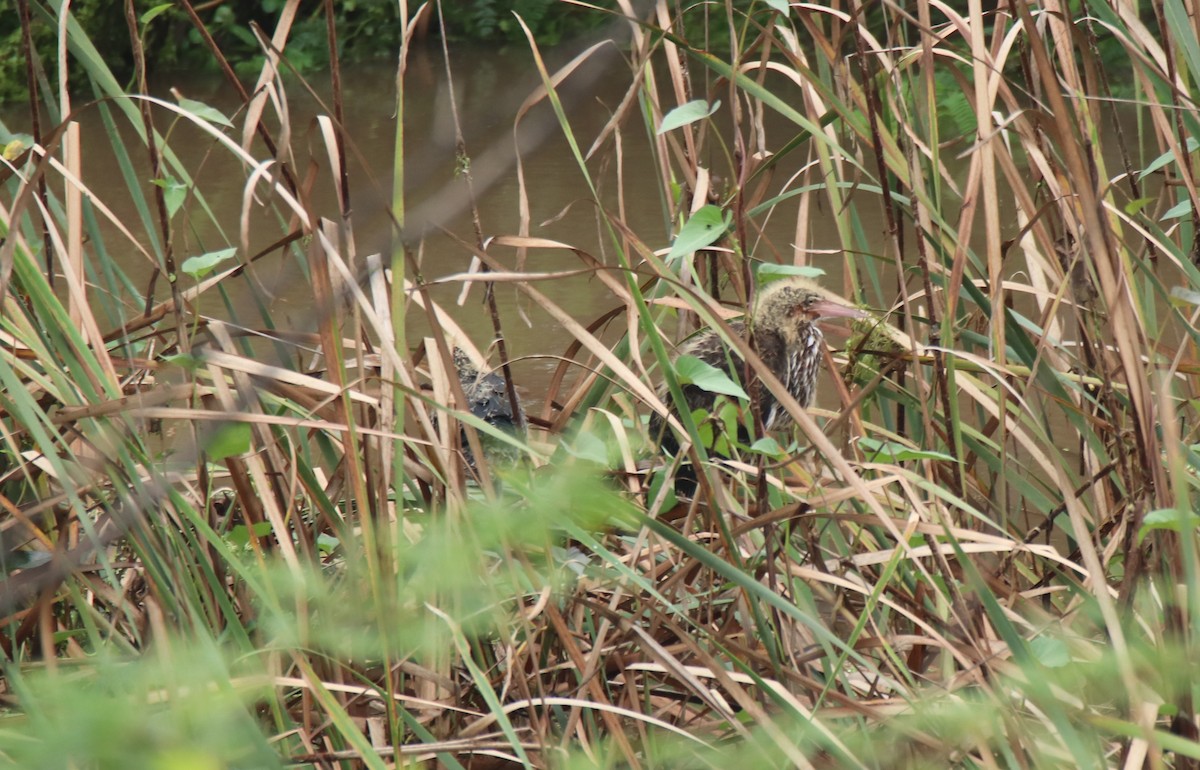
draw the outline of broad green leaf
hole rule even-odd
[[[575,457],[604,466],[608,464],[608,452],[603,440],[591,433],[582,432],[577,435],[572,443],[566,447],[567,451]]]
[[[1059,668],[1067,665],[1072,661],[1066,644],[1059,638],[1043,635],[1030,640],[1030,649],[1034,657],[1044,666],[1051,668]]]
[[[1156,202],[1157,198],[1153,197],[1143,197],[1131,201],[1125,205],[1124,210],[1126,214],[1133,216],[1137,214],[1149,204]]]
[[[251,529],[244,524],[240,524],[231,528],[226,538],[233,546],[245,546],[249,544],[251,539],[250,536]],[[252,529],[255,537],[260,538],[265,537],[270,534],[272,530],[272,526],[270,522],[263,521],[253,525]]]
[[[930,450],[914,449],[898,442],[882,441],[868,437],[863,437],[858,440],[861,447],[876,460],[882,459],[897,462],[926,459],[958,462],[957,458],[946,453]]]
[[[711,450],[715,437],[715,428],[713,423],[709,420],[704,418],[708,415],[702,410],[696,410],[692,415],[697,427],[697,434],[700,439],[701,446]]]
[[[190,372],[196,372],[203,364],[203,360],[191,354],[176,354],[172,355],[164,356],[162,360],[167,363],[178,366]]]
[[[14,161],[30,147],[33,143],[32,137],[27,135],[16,135],[4,145],[2,153],[3,159],[7,161]]]
[[[823,269],[811,266],[802,266],[771,263],[760,263],[757,267],[755,274],[760,288],[773,281],[788,277],[799,276],[810,278],[817,278],[826,274]]]
[[[786,16],[789,12],[790,8],[787,0],[765,0],[767,5],[771,8]]]
[[[1195,305],[1200,305],[1200,292],[1181,286],[1171,287],[1170,296],[1173,301],[1180,303]]]
[[[713,452],[723,456],[731,456],[732,452],[731,447],[739,433],[742,412],[737,403],[724,396],[718,396],[713,408],[717,421],[714,427],[719,426],[719,433],[714,437]]]
[[[1175,154],[1171,151],[1167,151],[1160,155],[1143,169],[1138,176],[1138,181],[1142,180],[1149,175],[1159,170],[1176,159]],[[1187,150],[1189,154],[1196,151],[1200,146],[1200,141],[1192,137],[1188,137],[1186,142]]]
[[[719,99],[710,105],[703,100],[694,100],[679,106],[673,109],[665,115],[657,133],[661,135],[669,131],[709,117],[720,107]]]
[[[691,355],[681,355],[674,363],[675,372],[682,383],[694,385],[708,392],[737,397],[748,400],[749,396],[739,384],[732,380],[727,373]]]
[[[164,192],[164,200],[166,204],[168,212],[168,216],[173,217],[184,201],[188,192],[188,186],[176,179],[169,177],[151,180],[152,183],[162,188]]]
[[[682,227],[666,259],[670,262],[713,244],[725,233],[730,221],[730,216],[715,205],[706,205],[697,211]]]
[[[184,273],[198,279],[203,277],[212,271],[218,264],[233,257],[236,252],[235,246],[189,258],[182,263],[181,268]]]
[[[1162,219],[1167,220],[1184,217],[1190,215],[1192,211],[1192,204],[1190,200],[1183,200],[1163,214]]]
[[[648,503],[654,503],[659,500],[659,495],[665,493],[662,490],[662,482],[666,481],[668,475],[664,474],[654,474],[653,480],[650,480],[650,492],[647,498]],[[661,510],[670,511],[678,503],[679,499],[674,492],[674,486],[672,482],[666,488],[666,497],[662,499],[662,503]]]
[[[202,102],[177,96],[177,102],[182,109],[205,121],[232,128],[233,126],[232,122],[216,109],[207,105]]]
[[[173,7],[173,3],[164,3],[153,7],[144,13],[143,13],[139,20],[142,25],[146,25],[160,15],[169,10]]]
[[[226,422],[214,431],[209,438],[205,449],[211,460],[217,461],[248,453],[251,447],[252,432],[250,424],[242,422]]]
[[[783,454],[783,449],[775,439],[768,436],[756,440],[750,447],[751,451],[774,457]]]
[[[197,748],[171,748],[157,754],[153,767],[157,770],[218,770],[226,766],[224,761],[216,755]]]
[[[1165,508],[1152,511],[1146,514],[1138,534],[1139,545],[1151,530],[1166,529],[1181,533],[1195,529],[1200,523],[1200,516],[1191,511],[1184,511],[1174,508]]]

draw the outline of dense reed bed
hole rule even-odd
[[[57,83],[30,69],[39,119],[5,149],[0,214],[0,504],[7,575],[0,592],[0,764],[21,767],[1196,767],[1199,296],[1195,4],[1122,1],[617,3],[602,15],[605,34],[554,70],[530,40],[530,66],[541,74],[513,123],[549,106],[580,170],[579,198],[593,201],[601,249],[547,240],[527,215],[537,194],[517,154],[510,172],[520,183],[511,231],[455,233],[479,269],[450,279],[516,292],[572,338],[525,435],[513,437],[458,409],[456,312],[433,302],[406,215],[405,64],[417,29],[437,26],[437,7],[400,4],[392,251],[365,255],[357,245],[339,69],[330,101],[311,127],[291,124],[288,26],[300,3],[285,3],[259,80],[235,115],[146,95],[145,63],[132,84],[121,84],[59,5],[20,2],[32,23],[55,22],[62,36]],[[741,445],[704,449],[713,418],[678,412],[671,422],[702,472],[694,501],[676,499],[646,423],[680,401],[680,375],[669,363],[674,346],[701,326],[723,330],[770,275],[818,266],[826,287],[873,311],[845,337],[832,339],[818,407],[785,400],[797,428]],[[564,103],[588,97],[580,74],[592,58],[620,50],[627,94],[598,135],[578,135]],[[241,221],[216,221],[194,170],[180,165],[173,142],[200,141],[243,170]],[[632,136],[651,142],[663,227],[648,233],[629,226],[622,169]],[[543,290],[564,277],[536,271],[537,254],[572,252],[612,311],[577,319]],[[311,287],[310,326],[289,329],[247,279],[260,264],[284,264]],[[96,110],[109,128],[110,144],[85,146],[70,118]],[[110,152],[121,179],[81,177],[81,153]],[[472,207],[471,147],[462,145],[461,201]],[[110,196],[131,196],[139,216],[113,217]],[[258,299],[236,307],[226,292],[236,282]],[[142,270],[122,270],[109,257],[136,253]],[[412,339],[420,317],[446,334]]]

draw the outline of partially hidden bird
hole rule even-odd
[[[510,399],[505,379],[494,372],[483,372],[463,349],[455,347],[453,351],[453,361],[458,378],[467,402],[465,407],[472,415],[504,432],[514,436],[524,436],[526,418],[519,398],[515,403]],[[513,447],[491,436],[480,433],[479,438],[484,454],[490,465],[495,465],[498,460],[508,463],[515,461],[517,453]],[[460,436],[462,448],[468,467],[476,469],[476,461],[464,431]]]
[[[798,276],[775,280],[759,291],[748,319],[729,322],[730,330],[744,339],[753,339],[753,347],[766,366],[782,383],[787,391],[801,407],[810,407],[815,395],[817,378],[822,358],[824,337],[818,322],[827,318],[860,318],[868,316],[865,312],[843,303],[810,279]],[[725,373],[735,383],[742,383],[744,367],[740,358],[732,353],[716,331],[708,329],[697,334],[678,348],[674,358],[693,356]],[[789,412],[756,376],[745,391],[758,400],[764,430],[771,431],[787,428],[793,422]],[[692,383],[682,385],[682,393],[690,412],[702,409],[711,413],[719,395]],[[650,436],[672,455],[678,452],[680,443],[661,415],[655,413],[650,420]],[[676,475],[676,491],[687,494],[694,492],[696,484],[695,470],[685,463]],[[659,390],[660,397],[669,404],[671,400],[665,384]],[[743,426],[739,438],[744,442],[749,436]]]

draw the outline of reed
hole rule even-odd
[[[1196,529],[1198,361],[1196,106],[1200,45],[1187,3],[1055,2],[788,5],[782,2],[568,4],[604,19],[606,37],[555,66],[528,34],[535,88],[514,115],[515,224],[504,234],[454,233],[477,267],[445,281],[509,292],[571,335],[527,438],[497,429],[464,410],[452,349],[472,346],[426,278],[404,173],[413,159],[399,128],[388,183],[349,172],[360,151],[345,123],[336,25],[328,25],[332,83],[318,89],[288,70],[288,34],[298,4],[285,4],[253,88],[228,80],[245,98],[237,114],[148,96],[144,74],[123,85],[60,5],[17,3],[61,32],[59,80],[31,79],[41,118],[5,148],[0,199],[0,535],[9,574],[0,585],[5,710],[0,719],[0,764],[16,767],[386,767],[426,761],[460,769],[486,760],[527,766],[1196,767],[1200,757],[1192,676],[1200,614]],[[871,311],[828,355],[816,407],[798,406],[730,324],[772,276],[819,271],[824,287]],[[795,420],[795,428],[738,441],[730,421],[748,420],[758,407],[726,395],[707,414],[683,408],[694,375],[673,364],[672,350],[698,328],[713,329]],[[578,196],[593,203],[601,248],[543,238],[528,213],[539,192],[525,165],[519,134],[548,111],[578,164]],[[572,107],[588,97],[587,65],[617,49],[627,62],[628,90],[599,134],[579,134]],[[241,219],[224,221],[206,198],[205,169],[187,168],[172,151],[182,142],[204,142],[245,184]],[[634,138],[649,143],[663,219],[658,232],[633,225],[623,173]],[[702,480],[693,500],[678,500],[646,434],[651,412],[661,415]],[[276,315],[256,270],[280,265],[309,286],[313,305],[303,329]],[[390,253],[363,254],[354,205],[382,191],[394,221]],[[412,97],[405,63],[419,30],[437,27],[437,6],[399,4],[398,114]],[[579,319],[545,288],[583,271],[610,301],[611,313]],[[295,124],[288,97],[299,89],[331,95],[309,127]],[[112,153],[120,179],[80,176],[86,152]],[[469,146],[457,125],[463,210],[474,206]],[[71,120],[95,113],[107,132],[102,147],[84,142]],[[573,253],[578,271],[538,271],[540,253]],[[520,462],[491,465],[480,440],[512,447]],[[511,320],[484,303],[492,331],[503,337]],[[143,270],[122,270],[109,255],[140,254]],[[136,218],[112,215],[116,196],[132,199]],[[445,335],[408,339],[422,318]],[[153,20],[128,14],[132,40]],[[444,49],[446,72],[466,65]]]

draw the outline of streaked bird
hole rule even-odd
[[[754,348],[764,363],[801,407],[809,407],[814,398],[825,339],[818,321],[827,318],[858,318],[867,316],[864,312],[840,302],[814,282],[803,277],[790,277],[773,282],[759,292],[749,319],[749,334],[753,335]],[[706,329],[681,346],[675,356],[691,355],[727,374],[733,382],[742,383],[744,369],[741,359],[730,351],[715,331]],[[746,391],[758,399],[764,427],[767,431],[784,429],[792,424],[792,417],[756,376]],[[713,411],[718,395],[691,383],[681,386],[689,410]],[[672,455],[679,451],[678,441],[661,416],[655,414],[650,421],[650,434]],[[695,489],[695,471],[685,464],[677,476],[677,490],[688,494]],[[746,338],[748,334],[745,321],[734,321],[729,324],[735,334]],[[659,395],[669,403],[671,398],[663,385]],[[740,438],[745,441],[749,435],[742,429]]]

